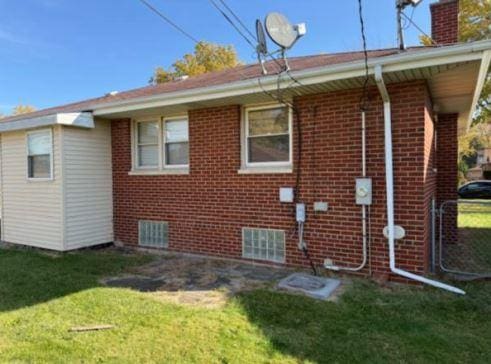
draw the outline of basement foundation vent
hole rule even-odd
[[[168,247],[168,222],[155,221],[139,220],[139,245],[145,247],[160,248],[164,248]]]
[[[249,228],[243,228],[243,235],[242,254],[244,258],[269,261],[280,263],[285,263],[285,234],[283,230]]]

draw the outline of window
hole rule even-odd
[[[27,133],[27,139],[28,169],[27,174],[29,179],[52,179],[52,134],[51,130],[40,130]]]
[[[188,119],[173,119],[165,121],[165,134],[164,138],[165,142],[165,166],[188,166],[189,154],[188,129]]]
[[[248,228],[243,228],[243,258],[264,260],[276,262],[280,263],[284,263],[285,259],[285,234],[283,230]]]
[[[147,121],[145,122],[137,122],[137,166],[143,168],[159,167],[159,123],[155,121]]]
[[[246,109],[245,116],[245,150],[246,166],[283,166],[291,164],[291,117],[289,108],[274,106],[276,107],[258,108],[252,108]]]
[[[139,245],[141,246],[159,248],[164,248],[168,247],[168,223],[164,221],[156,221],[138,220],[138,227]]]
[[[134,168],[142,173],[163,173],[170,172],[164,170],[169,169],[171,173],[178,173],[180,168],[186,170],[189,163],[189,143],[188,120],[185,116],[165,119],[135,121],[134,126],[134,133],[133,137],[134,143]]]

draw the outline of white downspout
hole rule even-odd
[[[379,65],[375,65],[375,79],[384,104],[385,159],[386,179],[387,218],[390,268],[392,272],[398,275],[427,284],[439,288],[460,294],[466,294],[463,290],[447,284],[434,280],[429,279],[401,269],[396,267],[395,258],[394,223],[394,197],[393,174],[392,138],[391,127],[391,105],[389,95],[384,82],[382,72],[382,67]]]

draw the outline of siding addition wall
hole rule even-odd
[[[61,127],[53,127],[53,181],[37,181],[27,180],[27,166],[26,131],[3,133],[1,137],[2,191],[3,202],[2,231],[2,241],[57,250],[63,249],[62,208],[62,178],[60,144],[60,135]]]
[[[64,126],[62,135],[63,151],[64,190],[65,226],[65,249],[70,250],[82,247],[113,242],[112,202],[111,134],[111,127],[108,121],[96,120],[94,129],[84,129]]]

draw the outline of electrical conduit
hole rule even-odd
[[[389,254],[390,266],[390,270],[395,274],[414,280],[439,288],[458,294],[465,294],[465,291],[453,286],[434,280],[429,279],[401,269],[397,268],[395,262],[394,219],[394,202],[393,169],[392,146],[391,119],[391,105],[389,95],[383,79],[382,67],[379,65],[375,65],[375,79],[384,104],[385,157],[387,208]]]
[[[362,242],[363,258],[361,263],[359,266],[355,267],[342,266],[326,264],[323,266],[327,269],[338,271],[340,270],[349,271],[359,271],[364,268],[367,262],[367,206],[362,204]],[[365,112],[363,109],[361,114],[361,118],[362,144],[362,177],[365,178],[366,176],[366,117]]]

